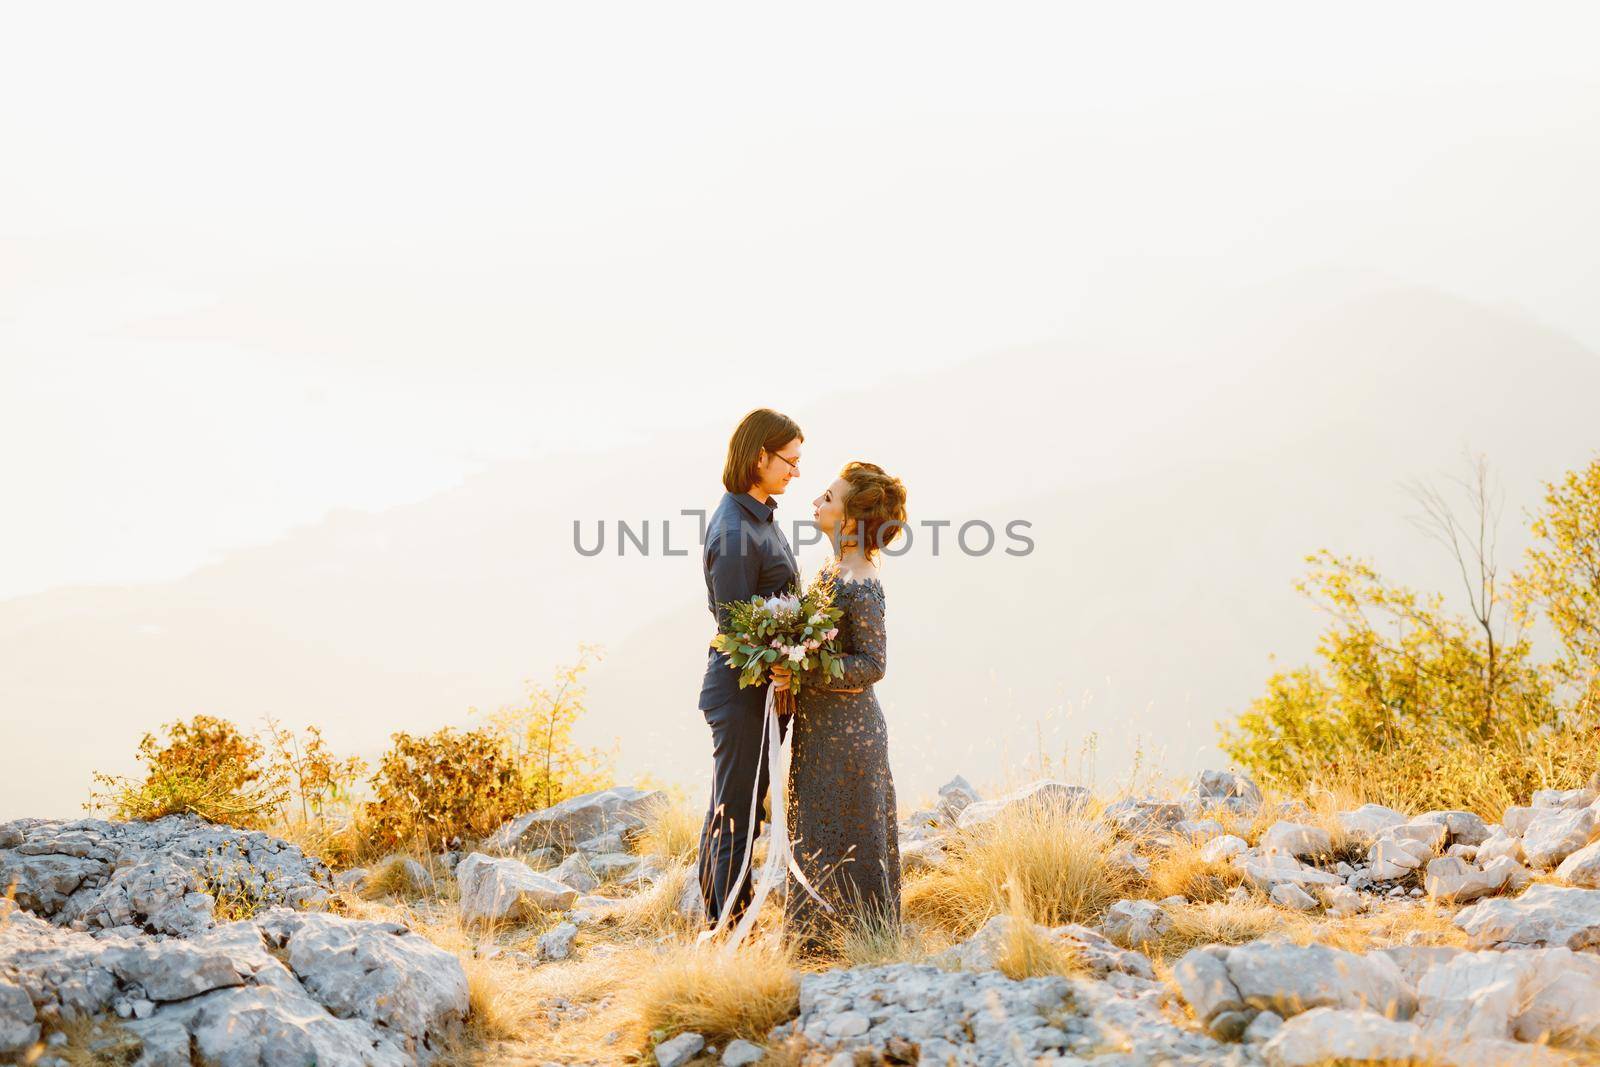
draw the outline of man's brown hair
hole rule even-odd
[[[744,493],[754,485],[760,453],[764,448],[771,455],[796,438],[804,439],[798,424],[787,416],[767,408],[758,408],[745,415],[734,432],[729,442],[722,483],[730,493]]]

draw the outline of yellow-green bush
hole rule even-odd
[[[1570,788],[1584,783],[1596,768],[1595,730],[1600,724],[1594,658],[1600,647],[1600,465],[1600,459],[1549,488],[1544,511],[1533,520],[1528,570],[1501,583],[1492,555],[1492,523],[1461,523],[1433,496],[1425,497],[1434,530],[1452,550],[1466,580],[1469,615],[1452,614],[1440,594],[1425,595],[1387,581],[1367,562],[1322,552],[1307,559],[1315,568],[1298,586],[1333,619],[1317,646],[1318,663],[1272,675],[1265,691],[1223,734],[1222,747],[1239,763],[1271,783],[1295,792],[1314,784],[1337,786],[1367,799],[1403,807],[1463,807],[1497,819],[1508,803],[1523,802],[1535,788]],[[1548,619],[1563,651],[1555,663],[1535,660],[1527,625]],[[1490,517],[1482,467],[1473,499],[1481,521]],[[1496,613],[1507,598],[1514,627]]]
[[[481,730],[461,731],[448,727],[421,738],[402,732],[392,735],[393,746],[384,754],[371,780],[374,798],[362,808],[362,820],[370,846],[382,851],[414,847],[433,849],[457,839],[479,838],[530,805],[530,797],[520,769],[502,738]]]
[[[282,777],[260,763],[265,751],[259,742],[241,733],[230,721],[199,714],[188,721],[176,721],[165,725],[165,744],[148,732],[142,737],[136,759],[146,768],[143,779],[132,779],[96,773],[93,778],[99,790],[93,793],[88,808],[110,812],[115,818],[145,820],[176,814],[194,814],[213,822],[247,828],[265,826],[284,799],[286,790]]]

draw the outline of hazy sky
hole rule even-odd
[[[161,580],[341,507],[378,508],[427,496],[491,459],[647,442],[662,427],[727,423],[756,402],[803,410],[812,399],[1021,342],[1070,334],[1085,309],[1138,316],[1146,288],[1249,287],[1298,270],[1373,270],[1519,308],[1593,345],[1599,341],[1600,66],[1593,60],[1600,13],[1593,5],[805,5],[205,5],[7,6],[0,15],[0,376],[0,598],[67,584]]]

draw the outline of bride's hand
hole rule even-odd
[[[774,690],[780,692],[787,691],[791,684],[792,673],[787,666],[780,664],[775,664],[769,668],[772,679],[772,686]]]

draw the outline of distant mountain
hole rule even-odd
[[[882,687],[901,799],[911,802],[956,772],[992,782],[1040,752],[1073,765],[1088,733],[1098,734],[1100,783],[1118,781],[1138,746],[1178,773],[1215,761],[1213,724],[1258,693],[1275,653],[1290,663],[1308,656],[1321,618],[1291,590],[1305,554],[1322,546],[1374,556],[1395,576],[1452,591],[1450,570],[1407,523],[1403,480],[1459,470],[1463,450],[1488,453],[1507,490],[1503,558],[1521,551],[1521,508],[1537,501],[1540,484],[1593,455],[1592,398],[1600,393],[1600,357],[1518,313],[1426,291],[1376,287],[1362,279],[1304,277],[1218,303],[1153,302],[1146,312],[1081,327],[1071,340],[1008,351],[888,387],[842,392],[824,409],[792,412],[807,430],[801,477],[779,508],[780,520],[801,519],[844,459],[871,458],[907,480],[914,519],[1029,521],[1036,550],[1024,558],[950,552],[932,558],[920,528],[909,553],[887,564],[890,672]],[[61,589],[0,602],[0,714],[8,744],[38,754],[0,779],[0,817],[72,812],[85,796],[91,769],[127,770],[140,732],[201,710],[249,722],[268,712],[291,724],[320,723],[336,747],[375,753],[393,729],[426,730],[520,698],[523,678],[541,677],[588,640],[609,650],[593,673],[587,741],[620,740],[624,775],[647,771],[703,790],[710,738],[694,705],[708,624],[690,509],[714,505],[725,437],[740,412],[618,453],[495,466],[445,494],[376,514],[343,511],[173,582],[135,587]],[[616,555],[615,520],[651,520],[653,556]],[[589,559],[573,550],[574,519],[589,543],[605,519],[607,552]],[[678,557],[659,555],[662,520],[670,518]],[[794,373],[851,374],[824,361]]]

